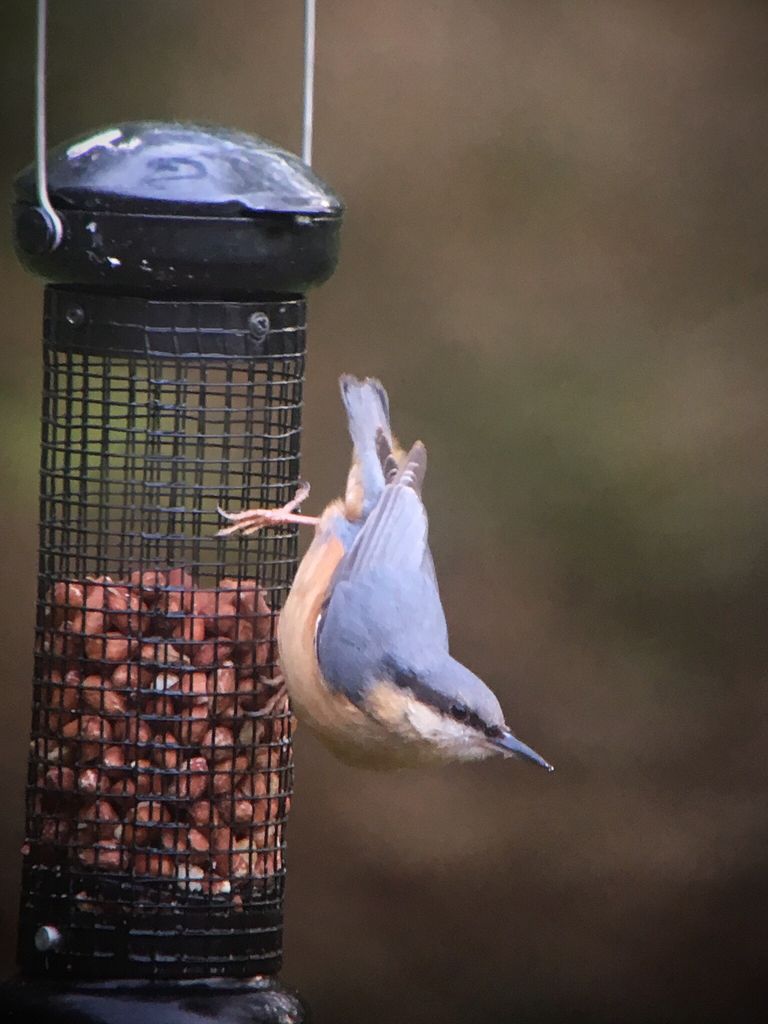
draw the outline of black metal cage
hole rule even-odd
[[[218,506],[279,505],[291,498],[298,484],[300,419],[304,362],[304,301],[192,303],[92,296],[51,287],[46,294],[39,597],[20,953],[27,966],[84,977],[246,976],[276,969],[280,960],[285,820],[291,792],[290,714],[276,663],[275,623],[296,564],[295,530],[270,530],[249,539],[217,538]],[[60,937],[57,950],[38,938],[41,927]]]

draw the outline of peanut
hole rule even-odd
[[[265,598],[263,590],[256,585],[255,581],[248,581],[253,583],[253,587],[243,591],[242,601],[253,622],[253,632],[258,640],[267,640],[273,632],[273,618],[271,609]]]
[[[267,788],[263,775],[247,776],[247,783],[245,780],[235,789],[232,800],[222,800],[220,807],[221,814],[233,827],[247,825],[265,821],[268,813]]]
[[[159,801],[147,800],[136,802],[134,817],[134,836],[136,844],[144,846],[148,843],[152,833],[168,817]]]
[[[204,872],[199,866],[179,864],[178,869],[177,884],[182,887],[186,888],[187,892],[201,892],[205,889],[204,876]]]
[[[128,866],[130,857],[128,851],[122,849],[115,840],[101,840],[94,845],[79,850],[79,858],[83,865],[96,868],[98,870],[125,870]]]
[[[248,758],[244,755],[240,755],[232,760],[231,756],[215,764],[212,773],[212,789],[215,794],[222,795],[232,793],[240,778],[248,771],[249,763]]]
[[[191,576],[182,569],[176,568],[167,572],[163,606],[166,614],[173,615],[190,610],[192,605],[192,595],[194,586]]]
[[[178,733],[180,741],[184,744],[198,746],[209,729],[210,725],[207,705],[197,705],[182,709],[181,713]]]
[[[157,765],[165,769],[174,770],[177,768],[180,758],[180,748],[175,735],[169,732],[164,735],[157,735],[156,740],[158,745],[153,751],[153,759]]]
[[[184,657],[178,649],[167,640],[161,639],[143,643],[140,650],[140,661],[152,668],[162,667],[169,665],[181,665],[185,663]]]
[[[190,820],[197,826],[202,829],[209,829],[211,825],[216,823],[218,819],[217,813],[208,800],[200,799],[191,804],[188,810]]]
[[[175,742],[175,733],[178,727],[179,717],[176,703],[169,697],[159,697],[146,703],[144,711],[145,718],[152,731],[156,733],[169,734],[174,737],[173,742]]]
[[[209,842],[207,837],[202,831],[195,828],[190,828],[187,833],[187,840],[189,849],[195,853],[208,853],[209,849]]]
[[[216,697],[230,695],[234,693],[236,688],[236,677],[234,665],[231,661],[227,661],[220,667],[209,674],[208,679],[209,683],[208,692],[211,696]]]
[[[54,670],[50,674],[50,683],[47,689],[47,719],[47,724],[50,731],[55,732],[61,729],[73,716],[79,700],[79,693],[77,683],[71,685],[69,681],[73,673],[67,673],[66,681],[62,681],[61,674]]]
[[[137,795],[144,796],[149,794],[152,790],[153,786],[154,770],[152,764],[149,760],[142,759],[135,762],[134,766],[136,791]]]
[[[180,773],[176,777],[177,785],[175,795],[181,800],[196,801],[202,796],[208,786],[208,766],[204,757],[194,757],[182,764]]]
[[[112,745],[105,749],[103,757],[103,766],[108,776],[113,777],[121,777],[125,771],[125,758],[123,748],[118,745]]]
[[[54,584],[49,600],[53,606],[53,623],[58,626],[67,620],[72,620],[77,610],[83,607],[85,594],[82,584],[67,581],[59,581]]]
[[[174,858],[165,855],[152,853],[136,853],[134,857],[134,871],[136,875],[146,875],[159,877],[172,878],[176,872],[176,864]]]
[[[142,604],[140,594],[122,585],[109,587],[107,591],[106,601],[109,612],[109,622],[113,629],[125,633],[139,633],[145,630],[149,617]]]
[[[134,751],[138,753],[152,742],[152,733],[148,723],[133,713],[122,718],[115,719],[113,726],[112,733],[114,740],[127,744],[126,759],[130,759],[128,755],[133,756]]]
[[[208,703],[209,683],[207,673],[199,671],[185,673],[181,678],[180,687],[182,693],[186,696],[191,698],[193,704],[198,705],[204,705]]]
[[[83,631],[89,638],[94,639],[105,632],[106,590],[105,582],[94,580],[89,582],[85,589]]]
[[[137,791],[136,784],[132,778],[123,777],[112,783],[109,792],[109,798],[119,805],[132,800]]]
[[[261,744],[266,736],[267,728],[267,724],[264,718],[248,717],[241,726],[238,739],[241,746],[249,747],[255,747]]]
[[[212,852],[214,857],[214,870],[217,875],[224,876],[230,873],[229,870],[232,853],[232,836],[231,831],[227,826],[222,826],[212,831],[210,843]]]
[[[108,688],[101,677],[97,675],[92,675],[85,678],[82,685],[83,689],[83,699],[88,708],[92,711],[112,717],[124,715],[126,711],[126,705],[125,698],[113,689]]]
[[[227,638],[216,635],[213,639],[207,641],[195,649],[192,653],[192,661],[195,666],[201,668],[209,668],[218,663],[223,662],[231,658],[234,647],[233,643]]]
[[[45,774],[44,783],[47,788],[64,792],[70,792],[74,790],[75,786],[75,774],[72,768],[61,765],[48,769]]]
[[[152,607],[157,603],[167,582],[165,572],[155,569],[144,571],[136,570],[129,577],[131,587],[138,591],[143,601],[147,606]]]
[[[177,643],[188,646],[201,644],[205,636],[205,620],[202,616],[190,615],[180,620],[174,628],[172,632],[172,636]]]
[[[80,718],[75,718],[65,724],[61,730],[61,736],[66,739],[71,739],[78,735],[80,728]]]
[[[143,666],[136,664],[124,663],[116,666],[113,671],[110,680],[110,685],[117,689],[134,689],[140,686],[147,686],[153,682],[153,675],[151,670]]]
[[[82,769],[78,774],[76,783],[77,788],[80,792],[86,795],[95,795],[99,790],[101,781],[100,774],[97,768],[92,767]]]
[[[177,674],[166,671],[161,671],[155,676],[154,685],[154,689],[158,692],[162,693],[170,691],[178,691],[181,683],[181,677]]]
[[[49,817],[43,821],[40,836],[40,842],[45,845],[64,845],[68,842],[71,832],[71,826],[69,821],[62,818]]]
[[[78,818],[78,827],[94,827],[99,837],[106,839],[113,839],[119,823],[119,819],[114,809],[106,799],[99,799],[94,803],[81,808]]]
[[[201,749],[203,756],[216,762],[222,761],[230,758],[234,742],[234,737],[231,729],[226,726],[218,725],[207,730],[202,740]]]

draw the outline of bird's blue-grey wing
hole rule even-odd
[[[428,529],[427,516],[419,491],[426,466],[426,452],[422,445],[416,445],[410,452],[403,467],[386,487],[364,526],[338,570],[338,578],[354,578],[382,564],[391,568],[416,569],[421,565],[427,547]]]
[[[399,473],[385,489],[348,552],[338,566],[318,630],[317,651],[321,669],[328,684],[355,699],[360,697],[368,684],[388,674],[427,672],[446,657],[448,649],[447,627],[435,580],[428,545],[428,519],[419,492],[426,465],[426,452],[421,444],[414,446]]]

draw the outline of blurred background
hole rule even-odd
[[[290,825],[285,980],[299,987],[319,1022],[646,1021],[764,1020],[768,815],[766,807],[768,537],[764,517],[768,488],[767,67],[768,6],[746,2],[452,0],[371,4],[320,0],[315,167],[347,201],[341,263],[335,277],[311,298],[303,467],[314,488],[310,512],[341,490],[349,449],[335,384],[340,371],[380,375],[390,392],[397,433],[427,442],[432,543],[456,653],[497,689],[514,730],[557,765],[553,777],[510,762],[380,776],[339,765],[300,728],[297,740],[297,795]],[[50,138],[53,143],[112,121],[147,117],[222,122],[299,148],[301,4],[267,0],[52,0],[50,20]],[[0,13],[1,239],[0,492],[4,538],[0,599],[4,684],[0,853],[0,950],[4,975],[13,970],[34,618],[42,284],[21,272],[10,249],[10,181],[32,157],[34,3],[6,0]]]

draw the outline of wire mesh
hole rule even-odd
[[[280,965],[285,823],[292,789],[291,717],[277,662],[275,625],[297,561],[296,528],[273,528],[251,538],[217,538],[218,506],[279,505],[291,498],[297,485],[304,358],[304,303],[300,299],[254,303],[149,301],[48,288],[46,294],[40,524],[40,571],[19,955],[23,970],[83,978],[245,976],[277,970]],[[42,926],[56,928],[61,944],[42,952],[34,943]]]

